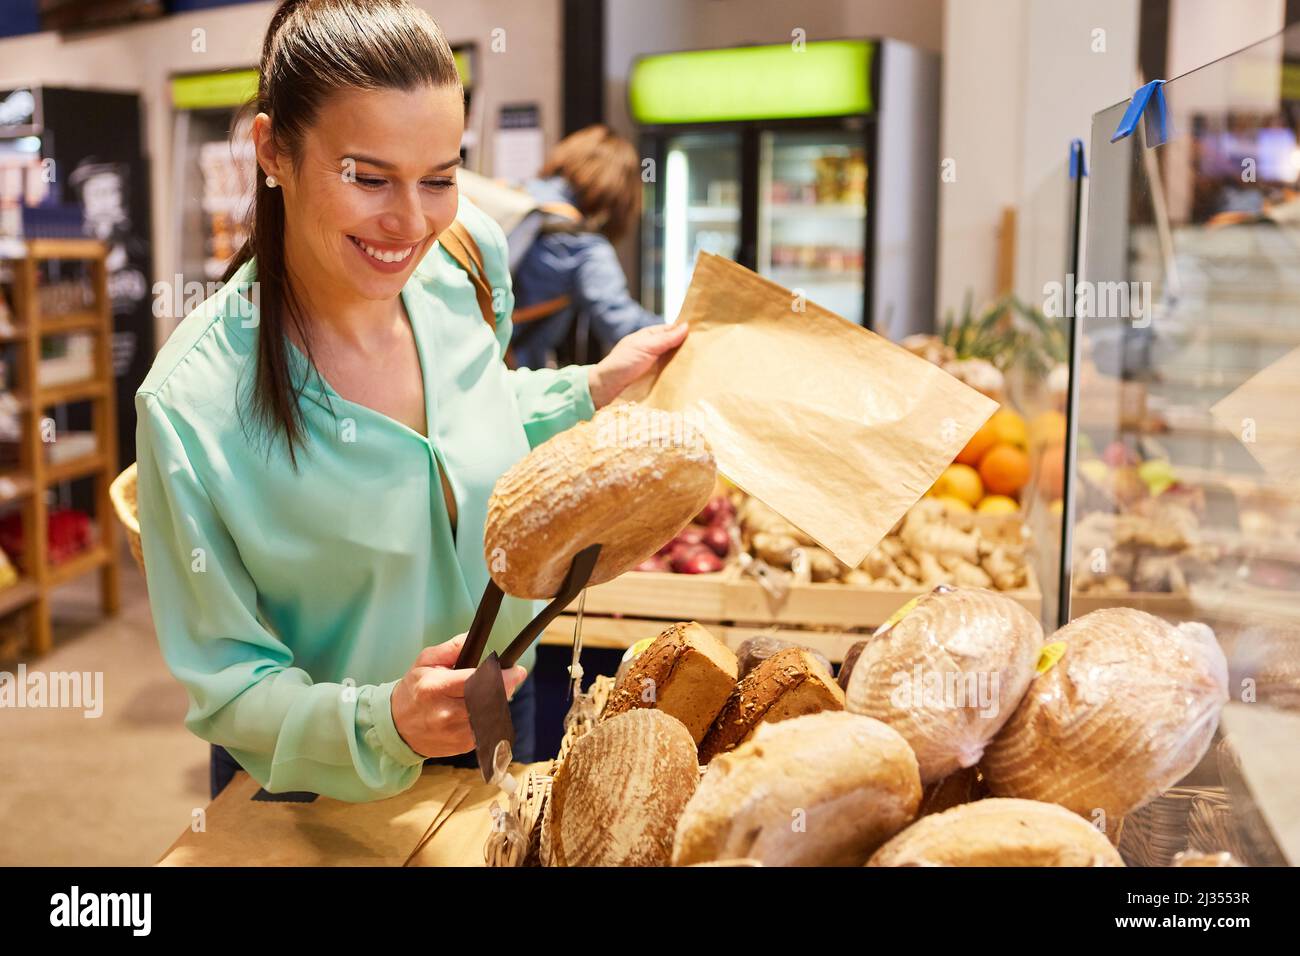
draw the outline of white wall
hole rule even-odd
[[[1023,296],[1033,292],[1025,285],[1041,268],[1042,229],[1062,226],[1066,211],[1064,195],[1056,195],[1073,137],[1089,143],[1092,113],[1132,94],[1137,56],[1138,0],[1098,0],[1085,4],[1064,0],[982,0],[978,3],[951,2],[946,6],[944,96],[941,155],[955,162],[956,182],[940,182],[938,313],[959,309],[968,290],[977,306],[996,295],[999,238],[1003,209],[1014,206],[1018,210],[1017,285]]]
[[[64,36],[51,32],[0,40],[0,87],[33,84],[125,90],[141,93],[145,118],[145,149],[152,163],[152,224],[155,278],[171,275],[176,269],[174,251],[169,248],[174,210],[171,176],[172,117],[168,82],[174,74],[256,66],[265,29],[276,3],[266,2],[203,10],[143,24]],[[510,102],[535,102],[541,105],[541,122],[548,145],[556,142],[562,129],[561,0],[479,0],[457,3],[417,0],[437,21],[452,44],[475,41],[479,50],[473,108],[476,115],[494,123],[497,106]],[[505,51],[491,51],[492,30],[505,29]],[[194,51],[194,30],[202,30],[203,52]],[[490,136],[485,146],[490,160]]]

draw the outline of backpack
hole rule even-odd
[[[540,202],[524,190],[461,168],[457,174],[460,192],[500,225],[507,238],[508,265],[512,278],[540,233],[556,231],[578,231],[585,225],[582,213],[570,204],[562,202]],[[569,305],[572,300],[567,294],[513,311],[512,320],[516,326],[553,315]]]

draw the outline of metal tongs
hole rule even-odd
[[[478,763],[485,781],[501,783],[508,773],[514,739],[514,730],[504,689],[502,670],[512,666],[537,637],[585,588],[594,570],[602,545],[593,543],[575,556],[555,598],[528,624],[524,627],[500,655],[494,651],[480,662],[504,595],[501,589],[490,577],[461,651],[455,665],[457,669],[474,667],[475,671],[465,683],[465,700],[471,725],[475,738]]]

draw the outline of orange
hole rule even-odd
[[[1028,426],[1029,448],[1042,448],[1055,445],[1063,445],[1067,437],[1067,424],[1065,416],[1061,413],[1053,410],[1044,412],[1032,419]]]
[[[954,514],[959,513],[964,514],[971,513],[973,509],[965,500],[948,495],[936,497],[936,500],[943,503],[950,513]]]
[[[979,473],[971,466],[964,464],[955,464],[948,466],[929,492],[932,496],[957,498],[972,507],[983,497],[984,491]]]
[[[1025,447],[1027,440],[1027,434],[1025,422],[1016,412],[1004,405],[985,422],[956,457],[955,462],[969,465],[973,467],[978,466],[984,455],[997,444],[1005,443]]]
[[[1063,497],[1065,474],[1065,448],[1063,443],[1054,443],[1043,452],[1039,467],[1038,486],[1041,490],[1043,495],[1050,500]]]
[[[981,514],[1012,514],[1019,511],[1019,504],[1013,499],[1003,495],[986,495],[979,503],[975,510]]]
[[[990,493],[1010,496],[1016,494],[1027,482],[1030,470],[1029,458],[1023,450],[1010,444],[999,444],[990,449],[981,460],[979,474],[985,487]]]

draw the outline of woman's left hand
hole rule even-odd
[[[609,403],[629,385],[647,372],[661,355],[681,345],[688,332],[688,325],[682,321],[669,325],[660,325],[643,328],[622,338],[605,358],[589,368],[589,388],[594,406],[598,409]]]

